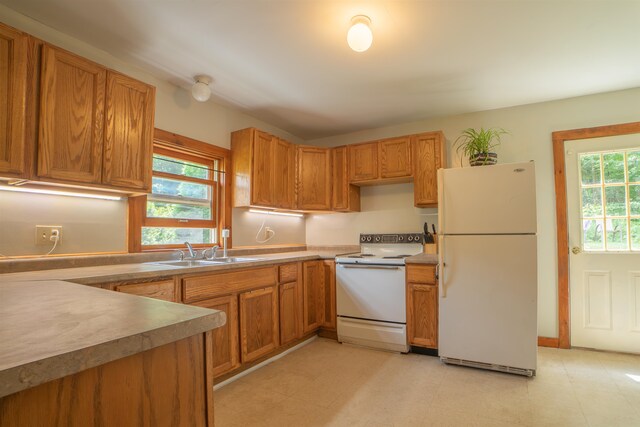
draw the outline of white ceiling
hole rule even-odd
[[[640,86],[640,1],[542,0],[347,1],[311,0],[0,0],[11,8],[143,68],[161,78],[189,88],[194,74],[211,74],[215,101],[236,107],[305,139],[310,139],[437,116],[484,110]],[[345,42],[351,16],[363,13],[371,18],[374,40],[370,51],[355,54]]]

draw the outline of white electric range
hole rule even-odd
[[[361,253],[336,257],[336,285],[337,331],[339,341],[375,348],[406,353],[409,349],[406,328],[405,258],[422,252],[424,237],[422,233],[408,233],[404,234],[360,234]]]

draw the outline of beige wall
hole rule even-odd
[[[551,133],[555,131],[636,121],[640,120],[640,88],[634,89],[476,113],[418,121],[397,126],[374,129],[307,142],[318,146],[336,146],[386,137],[427,131],[442,130],[447,138],[448,166],[460,166],[459,158],[450,149],[452,141],[467,127],[503,127],[511,132],[499,149],[500,162],[536,161],[539,279],[539,335],[557,337],[557,279],[554,181]],[[307,244],[313,245],[335,240],[344,243],[356,243],[356,231],[369,222],[372,215],[376,215],[377,222],[385,229],[398,218],[402,219],[397,226],[404,227],[407,222],[419,223],[420,212],[414,208],[409,197],[402,199],[393,194],[378,194],[377,206],[389,205],[395,208],[381,211],[352,214],[340,220],[342,227],[334,223],[328,228],[327,221],[314,217],[307,220]]]
[[[10,256],[42,253],[42,248],[34,246],[35,225],[44,223],[48,225],[64,225],[66,238],[58,253],[126,251],[126,203],[113,204],[113,202],[96,201],[80,202],[73,198],[21,194],[9,196],[0,192],[0,253]],[[192,99],[189,92],[154,77],[104,52],[0,5],[0,21],[94,61],[156,86],[156,127],[227,148],[231,145],[229,135],[231,131],[254,126],[282,137],[292,142],[302,142],[298,138],[282,130],[237,111],[218,105],[213,102],[200,103]],[[238,215],[233,228],[244,228],[244,216]],[[298,233],[295,237],[296,241],[304,241],[304,227],[297,227]],[[251,244],[251,240],[238,239],[237,244]],[[254,223],[250,220],[246,227],[254,228]],[[39,206],[48,210],[33,209]],[[16,217],[17,211],[23,215]],[[99,224],[92,224],[99,219]]]

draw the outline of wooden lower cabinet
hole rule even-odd
[[[435,277],[435,266],[407,266],[407,286],[406,290],[407,320],[407,329],[409,344],[415,346],[437,349],[438,343],[438,286]]]
[[[322,325],[323,321],[324,302],[323,293],[323,261],[305,261],[303,265],[303,333],[307,333],[316,330]]]
[[[335,261],[331,260],[324,260],[322,263],[322,274],[323,296],[323,318],[322,327],[325,329],[336,330],[337,326],[336,307],[336,292],[335,269]]]
[[[239,298],[241,357],[242,363],[246,363],[257,359],[262,356],[267,354],[279,346],[279,327],[278,294],[276,286],[272,286],[241,293]]]
[[[0,426],[132,426],[213,426],[213,383],[206,378],[205,333],[194,336],[113,361],[0,398]]]
[[[216,378],[240,366],[238,328],[238,294],[233,294],[194,303],[193,305],[223,311],[226,315],[227,320],[225,325],[212,331],[209,338],[212,349],[213,378]]]
[[[280,344],[283,345],[290,343],[300,337],[301,331],[298,306],[299,306],[299,286],[298,282],[290,282],[279,285],[279,299],[280,321]]]
[[[114,288],[115,291],[141,296],[153,298],[173,302],[179,302],[179,296],[178,287],[174,279],[169,279],[165,280],[149,282],[117,284]]]

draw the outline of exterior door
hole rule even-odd
[[[568,221],[570,260],[571,345],[576,346],[615,351],[640,353],[640,135],[629,135],[585,140],[567,141],[565,147],[566,155]]]

